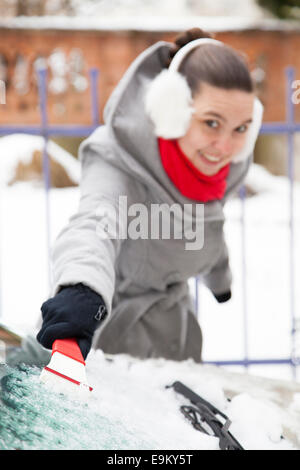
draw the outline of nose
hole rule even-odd
[[[226,134],[222,135],[224,136],[219,136],[217,140],[214,143],[214,147],[217,152],[221,155],[224,156],[229,155],[232,153],[233,149],[233,140],[231,136]]]

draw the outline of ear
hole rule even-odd
[[[252,119],[253,119],[248,130],[245,144],[241,151],[235,155],[232,161],[234,163],[238,163],[242,161],[247,159],[252,152],[253,152],[262,122],[263,114],[264,109],[262,104],[258,98],[255,98],[254,102]]]
[[[157,77],[149,84],[145,97],[145,109],[147,114],[150,118],[154,126],[154,132],[156,136],[168,139],[174,139],[184,136],[188,129],[193,111],[192,103],[193,103],[191,92],[185,77],[176,71],[164,70],[157,75]]]

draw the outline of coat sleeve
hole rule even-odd
[[[62,285],[73,285],[80,282],[86,285],[102,296],[107,308],[108,314],[111,314],[111,307],[115,286],[115,262],[124,239],[119,234],[126,233],[127,227],[127,220],[123,213],[119,218],[119,195],[128,197],[130,184],[127,175],[107,162],[103,157],[103,152],[111,151],[98,147],[87,145],[82,148],[80,156],[82,167],[82,173],[80,185],[81,194],[78,211],[70,219],[68,224],[59,234],[54,244],[52,252],[53,281],[52,296],[56,294]],[[115,233],[109,233],[115,229]]]
[[[229,262],[228,249],[225,241],[223,236],[223,241],[221,253],[216,263],[213,267],[208,273],[203,276],[203,281],[206,286],[210,289],[212,293],[217,295],[225,293],[231,290],[232,279],[232,275],[230,266]]]

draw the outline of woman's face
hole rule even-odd
[[[250,93],[239,90],[229,90],[212,86],[205,83],[201,83],[201,90],[194,98],[194,113],[192,117],[190,126],[186,134],[177,140],[178,144],[183,152],[190,160],[198,170],[208,176],[216,174],[220,169],[232,161],[233,157],[243,148],[247,134],[248,128],[251,122],[255,95]]]

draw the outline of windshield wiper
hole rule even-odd
[[[171,385],[165,388],[173,388],[178,393],[182,395],[190,401],[193,405],[184,405],[179,408],[184,415],[192,424],[194,428],[206,434],[214,436],[219,438],[219,446],[221,450],[244,450],[243,448],[235,438],[229,431],[229,429],[231,422],[227,416],[216,408],[216,407],[198,395],[178,380]]]

